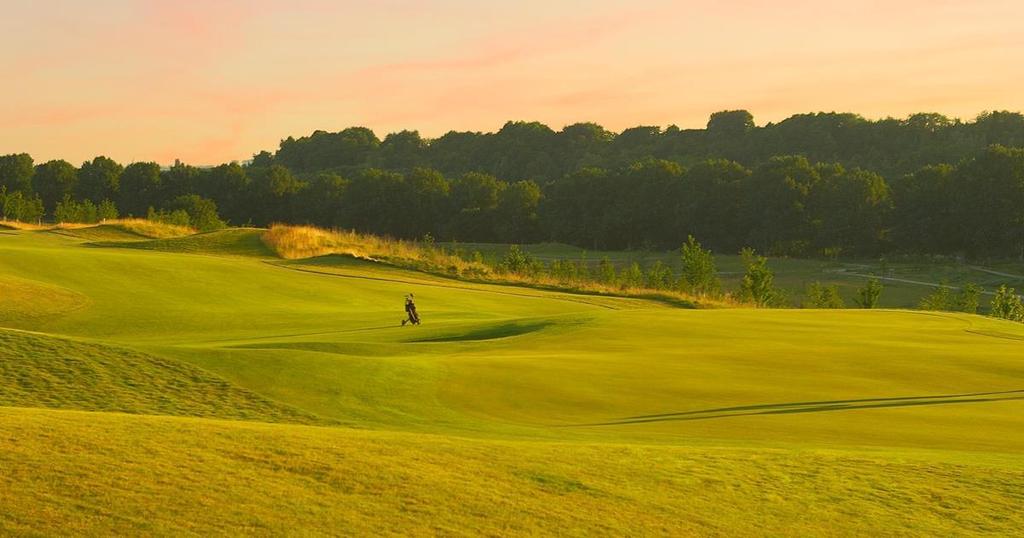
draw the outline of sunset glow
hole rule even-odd
[[[1024,110],[1024,4],[1016,0],[819,2],[807,0],[703,2],[580,0],[561,1],[471,2],[466,0],[353,2],[318,0],[139,0],[55,1],[7,3],[0,25],[0,60],[6,72],[0,90],[3,124],[0,153],[30,152],[37,162],[61,157],[77,164],[100,153],[123,162],[150,160],[166,163],[178,158],[198,165],[245,159],[261,149],[274,149],[281,138],[363,124],[381,135],[400,129],[416,129],[430,138],[451,130],[494,130],[510,119],[538,120],[557,128],[578,121],[595,121],[614,131],[639,124],[702,127],[711,111],[746,107],[760,125],[805,111],[852,111],[874,118],[929,110],[967,119],[986,109]]]

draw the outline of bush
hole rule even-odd
[[[865,286],[859,289],[855,302],[860,308],[869,309],[878,308],[880,297],[883,287],[880,281],[874,277],[868,280]]]
[[[710,250],[703,249],[693,236],[689,236],[687,242],[681,250],[682,265],[680,283],[680,288],[685,292],[706,295],[719,295],[721,288],[721,284],[717,274],[714,258]]]
[[[190,227],[202,232],[212,231],[224,228],[227,224],[218,216],[216,203],[212,200],[195,195],[179,196],[165,207],[157,210],[150,206],[147,212],[147,219],[156,222],[177,226]]]
[[[622,269],[618,277],[618,284],[622,289],[639,288],[643,286],[643,272],[638,263],[634,262]]]
[[[970,313],[977,313],[979,306],[982,289],[978,286],[972,283],[965,284],[958,294],[952,294],[952,289],[944,281],[936,290],[921,300],[919,307],[924,310],[947,311],[960,311]]]
[[[115,204],[109,200],[103,200],[97,207],[97,216],[100,221],[114,220],[119,218],[119,214]]]
[[[175,226],[186,227],[191,227],[191,220],[187,212],[183,210],[179,210],[169,211],[162,209],[158,211],[151,207],[147,211],[147,220]]]
[[[187,214],[189,221],[187,224],[201,231],[212,231],[224,228],[226,224],[218,215],[216,203],[212,200],[196,195],[187,195],[176,198],[169,204],[168,209],[175,211],[183,211]]]
[[[919,306],[921,310],[944,311],[952,310],[953,303],[953,299],[951,295],[949,286],[943,281],[933,292],[921,299]]]
[[[522,250],[519,245],[511,245],[501,262],[499,266],[501,270],[514,274],[521,275],[526,275],[535,274],[538,264],[530,254]]]
[[[804,305],[805,308],[839,309],[845,307],[844,301],[840,296],[837,285],[825,286],[821,285],[820,282],[814,282],[808,285]]]
[[[616,285],[618,279],[616,269],[608,257],[603,257],[598,264],[597,275],[599,281],[604,284],[610,286]]]
[[[740,299],[760,307],[777,306],[783,302],[782,296],[774,286],[774,274],[768,267],[766,257],[756,255],[753,249],[745,248],[740,252],[745,266],[745,273],[741,281],[740,294]]]
[[[980,297],[982,292],[982,288],[972,283],[966,283],[963,287],[954,302],[954,308],[960,311],[973,314],[977,312],[980,305]]]
[[[653,263],[646,271],[645,278],[645,286],[650,289],[659,290],[664,290],[669,288],[673,279],[673,275],[671,269],[659,260]]]
[[[23,222],[38,222],[42,217],[44,213],[44,209],[42,201],[38,196],[26,197],[20,190],[8,194],[6,186],[0,186],[0,215],[5,220],[13,220]]]
[[[1013,288],[1002,285],[997,291],[991,303],[991,316],[1003,319],[1020,322],[1024,322],[1024,304]]]
[[[99,218],[96,205],[90,200],[79,202],[70,197],[70,195],[65,195],[61,202],[57,203],[54,213],[55,220],[59,223],[84,223],[89,224],[98,222]]]

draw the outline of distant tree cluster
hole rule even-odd
[[[854,114],[802,114],[758,128],[747,111],[735,110],[712,114],[706,129],[637,127],[615,134],[595,124],[577,124],[555,131],[539,123],[511,122],[495,133],[452,132],[430,141],[413,131],[394,132],[381,140],[369,129],[358,127],[283,140],[276,152],[257,153],[250,163],[199,168],[179,163],[167,168],[147,162],[122,165],[102,156],[76,166],[60,160],[37,164],[26,154],[0,156],[0,197],[4,217],[23,220],[107,217],[111,215],[151,216],[207,229],[233,224],[305,223],[405,238],[521,243],[558,241],[589,248],[677,248],[691,234],[718,252],[736,252],[750,246],[765,254],[838,257],[875,255],[890,252],[997,257],[1024,255],[1024,149],[1024,115],[1007,112],[986,113],[967,123],[932,114],[916,114],[906,119],[870,121]],[[823,305],[832,301],[830,290],[814,290]]]
[[[416,130],[391,133],[382,140],[365,127],[353,127],[337,132],[317,131],[306,137],[284,139],[276,153],[262,152],[253,162],[262,167],[276,162],[298,173],[332,170],[344,175],[367,168],[409,171],[417,167],[431,168],[453,177],[469,172],[482,172],[508,181],[531,180],[544,184],[585,168],[619,169],[645,158],[665,159],[688,167],[709,159],[726,159],[753,169],[778,155],[802,155],[812,162],[835,162],[847,167],[871,170],[888,177],[897,177],[934,163],[956,163],[996,144],[1012,147],[1024,146],[1024,115],[1011,112],[985,112],[969,123],[932,113],[917,113],[906,118],[872,121],[851,113],[816,113],[796,115],[778,123],[755,127],[753,115],[743,109],[713,113],[704,130],[637,126],[616,134],[594,123],[577,123],[556,131],[539,122],[507,122],[497,133],[450,132],[434,140],[423,139]]]

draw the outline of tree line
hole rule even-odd
[[[594,249],[676,248],[690,234],[718,252],[735,252],[747,246],[775,256],[872,256],[890,252],[997,257],[1024,255],[1024,149],[1024,115],[1006,112],[986,113],[967,123],[932,114],[916,114],[906,119],[870,121],[851,114],[804,114],[758,128],[745,110],[713,114],[706,129],[689,130],[637,127],[615,135],[594,124],[575,124],[556,132],[539,123],[511,122],[495,133],[449,133],[433,141],[407,130],[379,140],[371,130],[359,127],[282,141],[276,152],[259,152],[251,162],[200,168],[181,163],[165,168],[150,162],[121,164],[102,156],[76,166],[61,159],[37,164],[27,154],[0,155],[0,209],[3,217],[24,220],[144,216],[181,221],[205,229],[231,224],[305,223],[405,238],[429,236],[442,240],[521,243],[558,241]]]
[[[719,111],[711,116],[705,129],[681,129],[677,127],[636,126],[615,134],[594,123],[576,123],[556,131],[539,122],[508,122],[495,133],[452,131],[434,140],[423,139],[416,130],[391,133],[382,140],[366,127],[353,127],[336,132],[317,131],[308,136],[284,139],[275,153],[263,151],[253,159],[259,165],[278,163],[298,173],[331,170],[346,176],[355,171],[367,168],[407,171],[417,167],[430,168],[452,177],[478,171],[510,181],[531,180],[544,184],[585,168],[619,169],[647,157],[675,162],[687,167],[709,159],[727,159],[752,169],[779,155],[802,155],[812,162],[840,163],[843,167],[869,169],[888,177],[900,176],[930,164],[959,162],[995,144],[1013,147],[1024,146],[1024,115],[1003,111],[981,113],[974,121],[964,122],[933,113],[916,113],[904,119],[889,118],[873,121],[851,113],[816,113],[795,115],[778,123],[756,126],[752,115],[746,110]]]

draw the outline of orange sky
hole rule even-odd
[[[102,153],[123,162],[146,160],[208,164],[247,158],[260,149],[274,149],[282,137],[363,124],[381,135],[407,127],[435,137],[449,130],[496,130],[508,119],[539,120],[556,128],[578,121],[595,121],[613,130],[641,124],[702,127],[711,111],[746,107],[760,125],[806,111],[854,111],[873,118],[928,110],[969,119],[984,110],[1024,110],[1024,3],[1019,0],[761,1],[687,1],[535,0],[500,2],[469,0],[347,2],[340,0],[43,0],[8,4],[0,24],[0,154],[27,151],[40,161],[61,157],[77,163]]]

